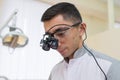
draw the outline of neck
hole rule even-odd
[[[67,57],[63,59],[68,63],[69,63],[70,59],[80,58],[82,56],[86,53],[86,51],[83,46],[80,48],[75,50],[73,54],[72,53],[72,57]]]

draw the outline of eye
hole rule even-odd
[[[67,31],[59,31],[61,32],[56,32],[55,36],[62,37],[66,36],[65,35],[65,32]]]
[[[64,37],[65,36],[65,32],[69,29],[71,28],[66,27],[64,28],[60,28],[56,30],[53,34],[55,35],[53,36]]]

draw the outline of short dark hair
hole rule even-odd
[[[52,6],[46,10],[42,16],[41,20],[42,22],[51,20],[53,18],[58,15],[62,15],[65,20],[71,20],[73,22],[77,22],[75,21],[80,22],[82,22],[82,18],[80,13],[76,7],[71,3],[65,2],[60,2],[62,3],[58,3]]]

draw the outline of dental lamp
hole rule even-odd
[[[0,38],[2,38],[2,44],[5,46],[7,46],[14,49],[17,48],[24,47],[28,42],[28,37],[24,35],[23,31],[21,29],[16,27],[16,16],[18,12],[16,10],[10,17],[0,30]],[[9,32],[7,33],[3,36],[2,33],[7,31],[4,31],[5,27],[6,28],[9,28]],[[13,22],[11,26],[7,25],[12,21],[14,20],[14,24]]]

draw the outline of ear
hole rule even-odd
[[[86,30],[86,24],[85,23],[81,23],[80,27],[79,31],[80,29],[80,36],[83,36]]]

